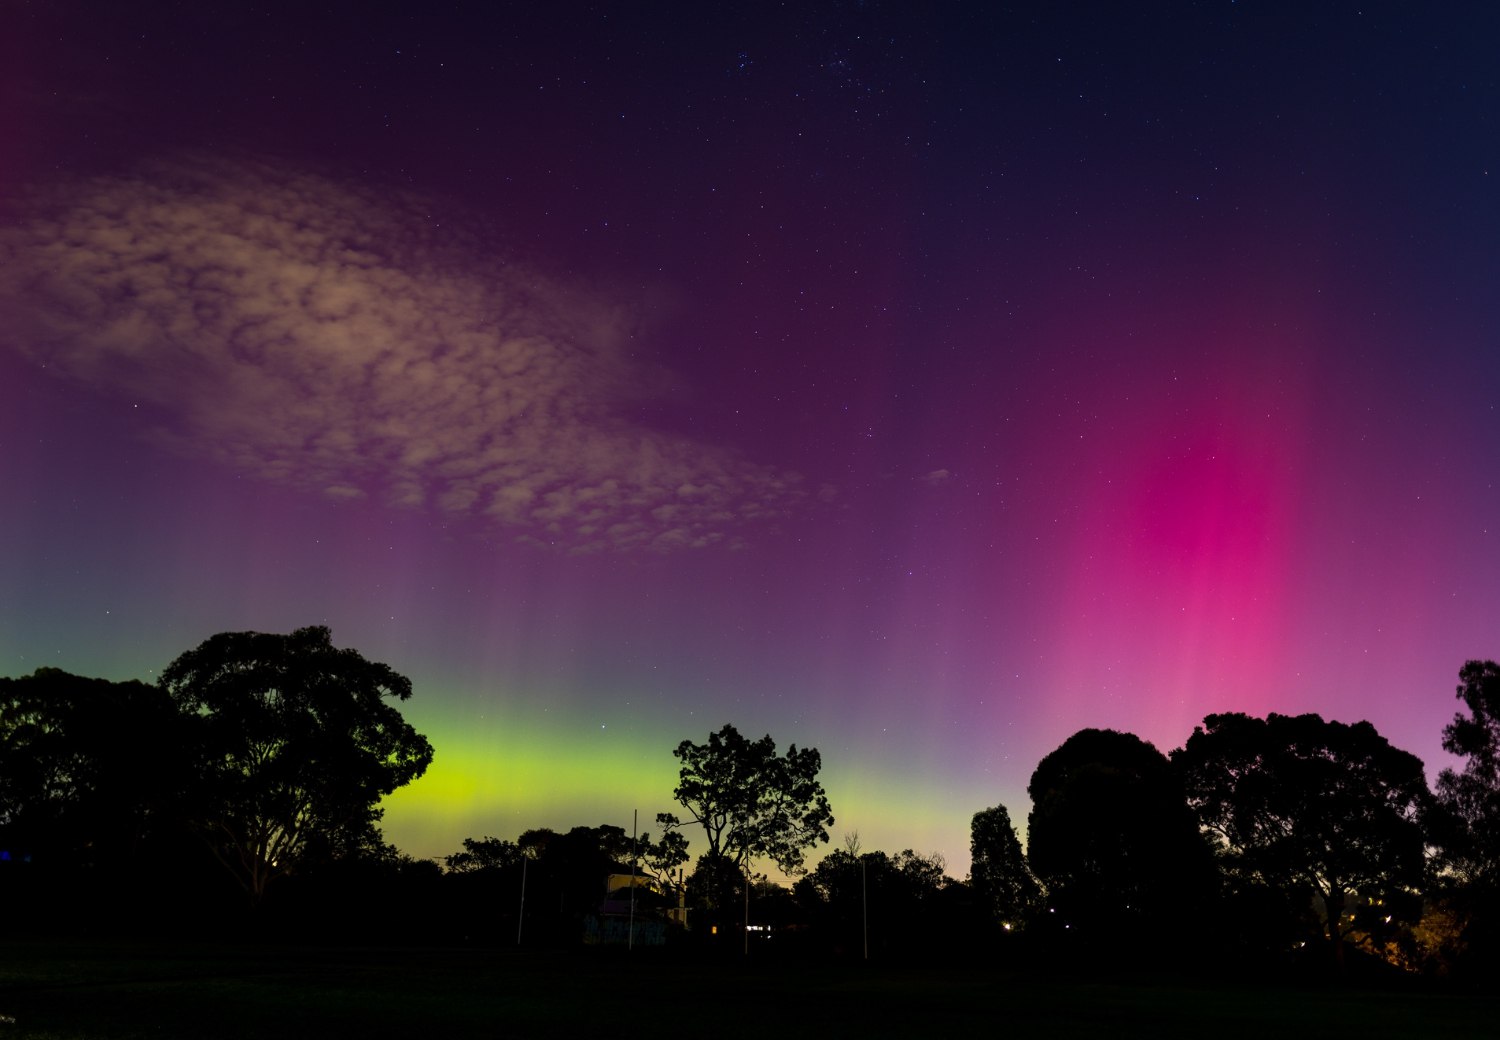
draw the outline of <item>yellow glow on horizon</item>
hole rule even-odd
[[[632,810],[640,810],[643,830],[654,830],[655,813],[672,809],[671,792],[676,782],[676,760],[655,741],[627,735],[613,740],[607,731],[580,738],[578,727],[541,728],[530,726],[501,735],[479,731],[434,736],[435,759],[423,777],[383,800],[385,840],[418,858],[439,858],[460,850],[463,838],[490,836],[512,839],[525,830],[538,827],[562,828],[609,823],[630,828]]]

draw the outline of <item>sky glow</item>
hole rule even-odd
[[[147,679],[213,632],[313,625],[414,680],[406,713],[437,749],[429,774],[388,802],[386,837],[414,856],[445,856],[467,837],[650,819],[672,807],[673,747],[722,726],[821,750],[837,845],[854,830],[868,849],[938,851],[963,876],[971,815],[998,802],[1020,823],[1036,762],[1082,726],[1117,727],[1171,750],[1211,711],[1315,713],[1375,727],[1435,769],[1461,663],[1500,654],[1500,367],[1497,16],[1487,5],[1459,5],[1440,18],[1403,5],[1146,5],[1089,14],[825,4],[735,8],[571,4],[395,14],[356,5],[156,5],[125,12],[65,2],[17,9],[0,64],[0,380],[0,673],[55,666],[85,675]]]

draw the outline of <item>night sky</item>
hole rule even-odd
[[[1211,711],[1314,713],[1365,720],[1436,769],[1460,664],[1500,654],[1500,12],[1492,3],[890,4],[0,2],[0,22],[0,675],[54,665],[79,674],[146,679],[215,631],[330,625],[335,640],[410,676],[416,692],[403,711],[437,748],[428,776],[387,802],[386,837],[418,857],[453,853],[464,837],[630,821],[673,808],[674,745],[722,726],[821,749],[837,844],[856,830],[865,848],[936,850],[963,876],[972,813],[1000,802],[1024,820],[1027,778],[1041,757],[1083,726],[1129,729],[1168,751]]]

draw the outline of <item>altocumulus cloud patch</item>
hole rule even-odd
[[[34,201],[25,220],[0,231],[0,302],[12,317],[12,347],[60,376],[149,402],[173,418],[160,436],[179,451],[213,457],[266,478],[346,499],[376,496],[390,504],[477,516],[527,539],[557,542],[573,550],[688,547],[739,541],[749,525],[784,515],[805,498],[797,476],[708,445],[631,423],[622,406],[647,394],[657,378],[624,351],[630,320],[624,311],[494,257],[460,231],[435,227],[419,200],[397,198],[254,162],[185,157],[132,176],[97,179],[61,187]]]

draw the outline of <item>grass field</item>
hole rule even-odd
[[[1132,1037],[1257,1038],[1494,1038],[1500,1025],[1500,1000],[1442,993],[1198,985],[1157,981],[1067,982],[996,970],[767,963],[706,963],[597,950],[569,954],[455,950],[396,950],[41,943],[11,941],[0,944],[0,1039],[169,1038],[375,1038],[678,1037],[896,1037],[959,1036],[1075,1038]]]

